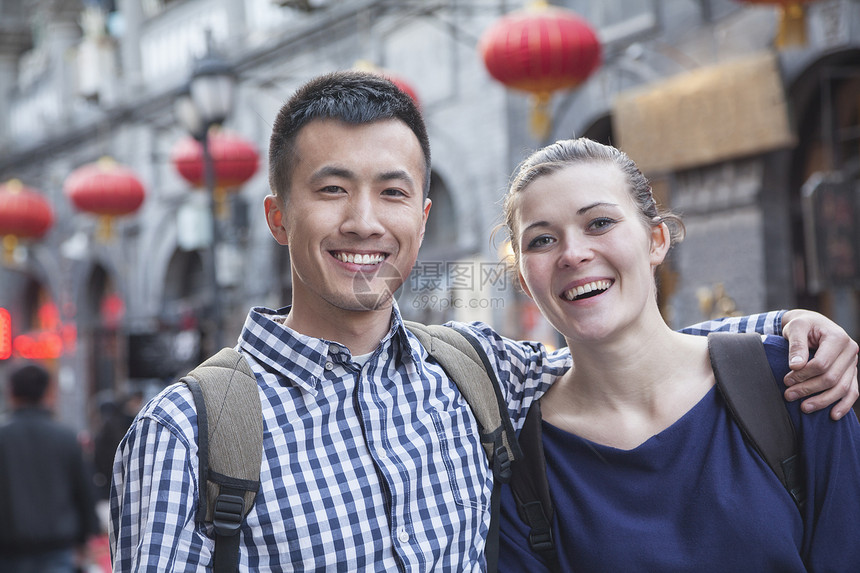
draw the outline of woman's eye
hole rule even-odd
[[[551,236],[543,235],[535,238],[528,242],[527,249],[539,248],[545,246],[553,242],[553,238]]]
[[[591,230],[601,231],[606,230],[613,225],[616,221],[610,218],[606,217],[601,217],[591,221],[588,226]]]

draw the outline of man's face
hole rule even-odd
[[[289,246],[293,284],[293,306],[331,315],[336,310],[365,311],[389,308],[395,290],[402,284],[414,265],[424,232],[431,201],[423,199],[424,156],[417,138],[403,122],[392,119],[357,126],[329,119],[312,121],[300,130],[295,145],[295,161],[287,203],[270,195],[266,200],[267,222],[277,242]]]

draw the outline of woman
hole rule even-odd
[[[800,440],[808,500],[803,514],[760,456],[747,443],[716,391],[706,338],[675,333],[665,322],[658,309],[654,273],[672,244],[683,237],[683,226],[675,215],[659,212],[647,180],[623,152],[586,139],[560,141],[534,153],[520,166],[506,198],[505,213],[522,287],[567,342],[575,365],[540,399],[542,441],[555,513],[552,526],[560,571],[860,571],[860,547],[850,539],[860,512],[860,427],[853,413],[834,423],[823,413],[801,416],[797,404],[786,404]],[[518,516],[510,490],[503,496],[501,564],[509,571],[547,569],[547,562],[529,547],[527,526]],[[769,336],[764,344],[775,379],[781,381],[788,370],[786,341]]]

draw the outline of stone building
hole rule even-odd
[[[59,376],[62,416],[82,429],[91,424],[98,399],[140,387],[152,392],[222,342],[232,344],[249,305],[282,306],[290,299],[289,260],[263,224],[267,140],[275,112],[296,87],[314,75],[367,62],[399,77],[414,89],[426,118],[433,150],[432,213],[418,265],[399,296],[404,315],[421,320],[486,320],[510,335],[559,343],[527,299],[516,292],[499,266],[502,239],[490,242],[508,175],[528,151],[549,140],[582,135],[621,146],[641,165],[664,203],[685,215],[687,238],[660,273],[661,303],[672,325],[689,324],[716,314],[802,306],[826,313],[858,336],[858,236],[855,226],[860,168],[860,1],[824,0],[807,4],[807,45],[777,50],[778,9],[734,0],[569,0],[552,2],[580,13],[597,32],[603,48],[603,65],[579,90],[553,95],[551,134],[538,140],[528,129],[529,98],[491,80],[476,48],[482,33],[501,16],[524,6],[523,0],[0,0],[0,184],[14,178],[43,194],[52,204],[55,224],[43,239],[18,246],[0,270],[0,307],[10,311],[14,352],[44,359]],[[218,222],[218,249],[211,246],[209,196],[180,177],[170,158],[178,142],[188,136],[173,112],[196,60],[206,53],[208,36],[237,78],[237,104],[222,126],[256,145],[261,160],[256,174],[229,196],[229,214]],[[70,172],[105,155],[134,170],[146,189],[146,200],[135,214],[115,220],[112,239],[99,239],[94,216],[74,210],[62,188]],[[209,270],[217,269],[217,289]]]

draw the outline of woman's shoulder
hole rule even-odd
[[[764,349],[770,366],[775,378],[780,382],[789,371],[788,358],[789,345],[788,340],[781,336],[771,335],[762,336]]]

